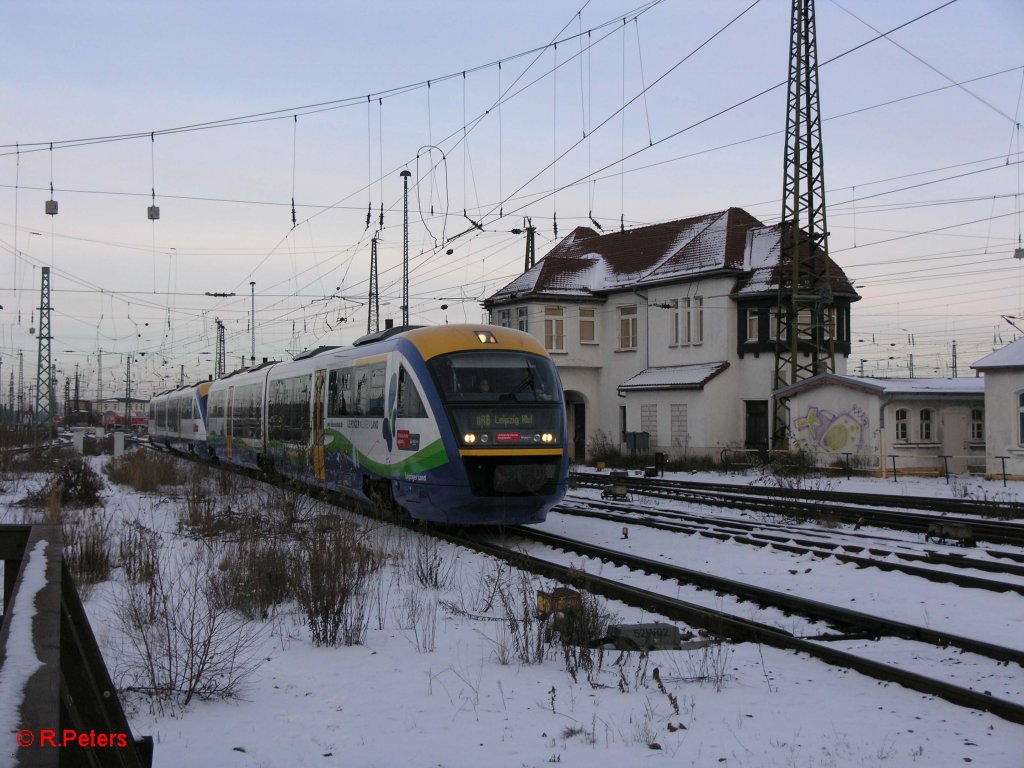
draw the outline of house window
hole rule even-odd
[[[1019,425],[1018,430],[1018,445],[1024,446],[1024,393],[1018,394],[1018,421]]]
[[[649,446],[658,446],[657,415],[657,404],[641,404],[641,431],[649,434]]]
[[[771,342],[778,338],[778,330],[779,316],[777,307],[772,307],[769,311],[768,338]]]
[[[521,307],[517,309],[517,329],[523,332],[528,332],[528,307]]]
[[[496,316],[496,320],[495,324],[501,327],[510,328],[511,326],[511,311],[508,309],[498,310]]]
[[[671,346],[678,346],[680,343],[680,317],[679,300],[674,299],[669,302],[671,310],[670,316],[671,318],[671,325],[669,337]]]
[[[904,442],[909,441],[909,413],[907,409],[896,409],[895,415],[896,419],[895,427],[896,429],[896,440]]]
[[[619,308],[619,350],[636,350],[638,341],[637,318],[637,305],[624,306]]]
[[[919,439],[923,442],[929,442],[933,440],[932,417],[932,411],[929,409],[922,409],[919,413]]]
[[[559,352],[564,351],[564,308],[559,306],[545,306],[545,313],[544,329],[545,347],[548,351],[555,351]]]
[[[746,318],[746,342],[757,342],[759,338],[759,330],[758,326],[760,313],[756,308],[748,308]]]
[[[971,408],[971,441],[984,441],[984,408]]]
[[[703,341],[704,321],[703,310],[703,297],[693,297],[690,308],[691,328],[690,327],[692,344],[701,344]]]
[[[581,344],[592,344],[597,343],[596,328],[596,311],[592,308],[580,308],[579,313],[579,335]]]

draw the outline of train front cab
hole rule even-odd
[[[396,500],[416,518],[459,524],[542,523],[549,509],[565,495],[568,468],[565,408],[561,385],[555,366],[534,338],[509,328],[464,329],[473,341],[449,351],[427,350],[426,370],[432,384],[431,408],[443,424],[441,432],[449,462],[426,475],[426,483],[396,482]],[[401,417],[395,425],[400,433],[403,426]]]

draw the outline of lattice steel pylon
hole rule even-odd
[[[379,297],[378,266],[377,245],[378,239],[376,235],[372,238],[371,247],[370,284],[369,283],[368,306],[367,335],[379,331]]]
[[[226,368],[226,357],[225,334],[224,324],[219,318],[215,318],[216,332],[215,367],[214,378],[219,379],[224,377]]]
[[[51,313],[50,298],[50,268],[44,265],[41,269],[40,317],[38,335],[38,352],[35,418],[36,424],[46,424],[52,421],[54,410],[54,398],[52,370],[50,317]]]
[[[828,256],[823,154],[821,135],[814,0],[793,0],[789,62],[783,202],[780,235],[779,284],[774,389],[781,388],[818,374],[835,371],[833,299]],[[772,444],[778,448],[785,439],[789,419],[788,408],[775,400]]]

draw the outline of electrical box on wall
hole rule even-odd
[[[148,207],[148,220],[160,220],[160,208],[154,205]]]

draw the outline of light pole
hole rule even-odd
[[[251,293],[251,365],[255,366],[255,321],[254,298],[254,291],[255,281],[250,281]]]

